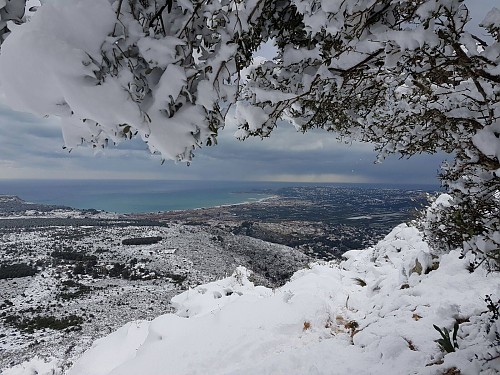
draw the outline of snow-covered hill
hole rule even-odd
[[[276,290],[253,285],[249,270],[240,268],[229,278],[196,287],[172,298],[178,313],[163,315],[151,321],[134,321],[96,342],[67,372],[59,369],[57,359],[36,359],[4,371],[3,375],[51,374],[86,375],[105,375],[260,374],[449,374],[497,374],[500,370],[498,338],[500,319],[493,320],[484,300],[490,293],[494,302],[500,295],[499,274],[488,273],[481,268],[472,273],[467,270],[470,260],[456,251],[440,255],[433,253],[416,228],[401,224],[373,248],[346,253],[343,263],[318,263],[296,273],[288,283]],[[432,325],[436,325],[452,336],[454,324],[458,322],[457,349],[449,354],[435,342],[442,337]]]

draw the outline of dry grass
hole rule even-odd
[[[308,321],[304,321],[303,326],[303,331],[306,331],[310,329],[311,327],[311,323]]]
[[[457,368],[456,367],[452,367],[446,370],[446,371],[441,374],[443,375],[461,375],[461,371]]]
[[[411,340],[403,337],[403,339],[407,342],[408,346],[409,349],[413,351],[418,351],[418,350]]]

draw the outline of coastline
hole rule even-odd
[[[259,203],[263,203],[267,201],[280,199],[279,195],[275,194],[270,196],[258,199],[251,201],[246,201],[235,203],[231,203],[211,206],[207,206],[192,208],[175,210],[159,211],[157,212],[160,213],[180,212],[191,211],[203,210],[210,209],[214,209],[230,207],[246,205]],[[142,214],[157,213],[155,212],[147,212]]]
[[[351,189],[368,191],[373,189],[377,190],[386,189],[435,191],[438,187],[427,185],[409,185],[405,186],[368,184],[324,184],[302,183],[253,182],[241,181],[117,181],[113,180],[103,181],[76,181],[25,180],[21,181],[13,180],[0,180],[0,194],[17,195],[27,202],[33,202],[37,204],[65,206],[81,210],[92,209],[119,214],[131,214],[161,212],[169,212],[220,207],[257,202],[264,198],[276,196],[282,189],[301,188],[305,189],[318,188]]]

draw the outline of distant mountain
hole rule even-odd
[[[27,202],[17,196],[9,195],[0,195],[0,216],[7,214],[22,213],[28,211],[32,211],[47,212],[55,210],[74,210],[71,208],[66,206],[58,205],[49,205],[33,203]]]

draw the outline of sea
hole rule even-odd
[[[234,181],[202,181],[198,180],[190,181],[166,180],[28,180],[0,180],[0,195],[14,195],[26,201],[40,204],[61,205],[81,209],[94,209],[120,213],[139,213],[182,210],[253,202],[271,197],[279,193],[282,188],[299,186],[304,187],[324,186],[345,187],[360,189],[391,189],[436,191],[439,186],[431,185],[358,184],[295,183],[290,182]]]

